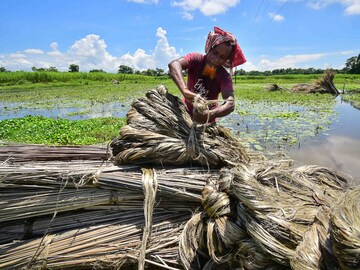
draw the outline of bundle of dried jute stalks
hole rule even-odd
[[[200,125],[192,121],[191,117],[186,111],[185,106],[179,98],[168,93],[167,89],[162,84],[153,89],[148,91],[145,98],[141,98],[136,100],[132,103],[132,107],[127,114],[127,125],[122,127],[120,131],[120,137],[112,141],[111,146],[113,155],[116,164],[138,164],[145,163],[167,165],[169,164],[178,166],[189,165],[200,165],[208,167],[219,167],[227,165],[234,165],[238,163],[247,163],[251,160],[245,149],[238,140],[228,129],[213,124],[209,124]]]
[[[178,242],[179,236],[186,222],[200,205],[201,199],[200,193],[207,179],[216,178],[217,171],[198,168],[149,169],[136,166],[115,166],[110,163],[92,165],[84,162],[72,160],[69,154],[69,161],[19,163],[0,163],[0,269],[133,269],[137,264],[140,270],[150,266],[166,269],[179,269],[181,266],[178,260]]]
[[[181,236],[179,246],[179,253],[181,261],[186,269],[201,269],[210,265],[215,265],[220,269],[356,269],[360,268],[360,255],[359,251],[360,243],[360,187],[346,193],[347,185],[347,179],[343,175],[328,168],[313,166],[305,166],[297,168],[285,168],[274,166],[251,166],[247,164],[234,167],[230,169],[222,169],[218,181],[208,181],[202,192],[202,203],[204,210],[195,214],[186,224]]]

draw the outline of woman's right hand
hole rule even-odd
[[[186,101],[190,102],[194,102],[193,101],[196,96],[196,94],[192,92],[188,89],[186,89],[188,88],[184,89],[181,91],[183,95],[186,100]]]

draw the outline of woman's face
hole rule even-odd
[[[207,54],[206,59],[207,64],[213,66],[218,67],[224,64],[231,56],[233,47],[230,45],[225,43],[221,43],[210,50],[211,51]]]

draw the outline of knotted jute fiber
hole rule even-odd
[[[220,167],[230,165],[234,165],[240,162],[248,163],[250,158],[245,149],[234,135],[226,128],[212,124],[207,124],[201,125],[193,122],[184,105],[178,97],[169,94],[165,86],[160,85],[146,93],[146,97],[137,99],[132,103],[132,107],[127,114],[127,124],[120,129],[120,137],[112,141],[111,146],[115,164],[140,164],[147,163],[161,165],[172,165],[176,166],[193,165],[200,165],[208,167]]]

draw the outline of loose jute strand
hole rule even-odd
[[[138,269],[143,270],[145,265],[145,258],[148,239],[150,239],[152,226],[152,220],[153,212],[155,201],[157,189],[157,177],[156,173],[154,169],[148,169],[142,168],[142,187],[145,198],[144,201],[144,207],[145,225],[143,231],[143,235],[138,264]]]

